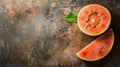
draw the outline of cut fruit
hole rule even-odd
[[[79,28],[80,28],[82,32],[88,35],[92,36],[96,36],[101,34],[107,30],[110,25],[111,21],[111,16],[109,11],[104,7],[100,5],[96,4],[92,4],[88,5],[82,8],[79,13],[77,19]]]
[[[79,57],[79,58],[84,60],[87,61],[96,61],[105,57],[110,51],[113,46],[114,42],[114,33],[112,29],[109,30],[99,37],[93,41],[85,47],[75,54]]]

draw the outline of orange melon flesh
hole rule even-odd
[[[110,51],[113,45],[114,41],[114,34],[111,28],[110,30],[109,30],[99,37],[93,41],[85,47],[75,54],[79,57],[79,58],[87,61],[95,61],[100,59],[106,56]]]
[[[82,31],[86,34],[92,36],[100,35],[101,34],[107,30],[111,22],[111,16],[109,11],[104,7],[100,5],[96,4],[92,4],[88,5],[82,8],[79,13],[78,16],[78,20],[77,18],[78,22],[78,25],[81,30]]]

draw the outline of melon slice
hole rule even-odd
[[[88,5],[82,8],[79,13],[77,19],[78,25],[82,32],[88,35],[92,36],[96,36],[101,34],[107,30],[110,25],[111,21],[111,17],[110,13],[107,8],[106,8],[103,6],[96,4],[92,4]]]
[[[93,41],[85,47],[75,54],[79,57],[79,58],[84,60],[87,61],[95,61],[101,59],[107,55],[110,51],[113,46],[114,42],[114,31],[113,33],[112,29],[109,30],[99,37]]]

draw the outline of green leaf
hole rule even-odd
[[[65,17],[65,19],[66,21],[72,23],[76,23],[77,21],[77,17],[78,13],[74,12],[69,14]]]

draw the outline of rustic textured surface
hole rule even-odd
[[[0,0],[0,67],[120,67],[120,39],[120,31],[119,33],[120,27],[120,1],[118,0],[90,0]],[[80,31],[76,23],[70,24],[72,23],[67,23],[64,19],[65,15],[69,14],[71,12],[79,12],[79,10],[85,5],[90,4],[93,3],[97,3],[103,5],[109,9],[111,13],[112,17],[112,22],[111,26],[113,29],[115,33],[115,41],[114,46],[110,53],[103,59],[99,61],[95,62],[86,62],[81,60],[76,57],[75,53],[92,41],[95,37],[91,37],[84,34]]]

